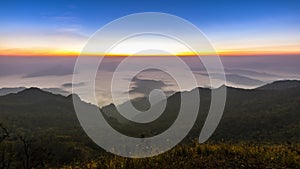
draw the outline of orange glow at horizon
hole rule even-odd
[[[40,49],[0,49],[0,56],[20,56],[43,57],[52,57],[50,56],[57,57],[76,57],[80,55],[89,56],[105,56],[116,57],[137,56],[172,56],[168,54],[141,54],[119,53],[110,53],[105,55],[104,53],[87,53],[83,54],[78,51],[72,50],[50,49]],[[180,52],[175,55],[182,57],[189,56],[212,56],[217,54],[220,56],[249,56],[272,55],[300,55],[300,46],[292,46],[294,47],[282,48],[284,47],[270,48],[265,48],[247,49],[225,50],[218,50],[215,52],[199,52],[195,53],[191,52]]]

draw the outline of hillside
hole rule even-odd
[[[22,144],[21,137],[29,142],[33,142],[31,149],[37,149],[43,152],[38,152],[38,154],[32,154],[32,156],[42,157],[50,161],[54,164],[68,163],[78,159],[87,159],[99,152],[101,152],[100,148],[92,142],[84,132],[78,122],[73,106],[71,94],[67,97],[59,95],[56,95],[49,93],[37,88],[30,88],[15,94],[10,94],[0,97],[0,122],[9,132],[10,136],[7,141],[13,144],[16,150],[11,150],[18,153],[23,150],[19,148]],[[42,156],[47,155],[47,158]]]
[[[282,81],[276,81],[258,88],[256,89],[269,90],[286,90],[284,89],[299,87],[300,85],[300,81],[296,80],[284,80]]]
[[[282,83],[288,84],[284,81],[275,83],[279,85],[277,90],[265,90],[261,88],[257,89],[249,90],[227,87],[227,97],[225,109],[222,119],[216,131],[211,138],[210,141],[218,141],[222,140],[232,142],[244,141],[281,143],[284,142],[300,142],[300,122],[299,111],[300,107],[299,103],[300,95],[300,85],[297,87],[290,85],[285,89],[282,88]],[[148,137],[159,134],[167,129],[176,119],[180,105],[180,93],[176,93],[167,99],[167,105],[165,110],[159,118],[152,122],[144,124],[140,124],[128,121],[119,114],[114,105],[110,105],[102,108],[102,110],[109,118],[106,119],[116,119],[111,124],[114,128],[121,132],[134,137]],[[202,88],[198,88],[186,93],[188,94],[192,92],[200,92],[201,99],[199,115],[193,128],[188,136],[193,139],[198,137],[208,112],[211,99],[210,96],[211,91],[208,89]],[[140,98],[132,101],[134,106],[142,110],[146,110],[149,106],[148,100],[144,98]],[[119,124],[115,122],[119,120]]]
[[[239,89],[227,87],[227,99],[224,114],[219,126],[211,140],[223,140],[266,141],[280,142],[284,141],[295,142],[299,142],[300,130],[299,113],[300,107],[299,103],[300,95],[300,86],[295,86],[295,81],[284,81],[270,84],[279,90],[269,90],[269,84],[264,87],[252,90]],[[10,94],[0,97],[0,105],[1,109],[0,116],[0,122],[7,126],[11,126],[13,131],[21,128],[25,131],[47,130],[51,128],[51,130],[65,134],[61,131],[68,130],[68,133],[72,131],[76,132],[75,128],[82,131],[73,108],[72,99],[71,95],[66,97],[59,95],[55,95],[36,88],[31,88],[22,91],[16,94]],[[157,120],[145,124],[141,124],[130,122],[120,116],[116,109],[112,104],[102,108],[102,112],[107,115],[107,119],[113,127],[126,134],[136,137],[148,137],[162,132],[171,125],[176,118],[180,106],[180,92],[178,92],[168,98],[166,110]],[[189,92],[200,92],[201,98],[199,116],[190,136],[197,138],[207,114],[210,103],[210,89],[198,88]],[[140,98],[133,101],[133,104],[141,110],[149,108],[149,101],[145,98]],[[93,108],[97,107],[80,101],[80,103]],[[282,89],[282,83],[292,88]],[[290,86],[287,82],[291,82]],[[275,87],[277,83],[279,87]]]
[[[10,154],[14,154],[15,158],[22,158],[22,138],[33,143],[31,147],[44,153],[32,154],[32,157],[48,156],[42,159],[50,165],[55,167],[70,163],[74,161],[87,161],[105,152],[92,142],[84,132],[78,122],[73,106],[72,99],[72,95],[67,96],[55,95],[36,88],[30,88],[15,94],[9,94],[4,96],[0,96],[0,124],[8,130],[9,136],[0,145],[0,151],[8,153],[7,147],[10,147]],[[282,88],[281,82],[274,82],[272,90],[261,88],[250,90],[239,89],[227,87],[227,101],[223,117],[217,129],[209,141],[215,143],[236,143],[245,142],[259,144],[296,144],[300,142],[300,118],[299,114],[300,107],[299,103],[300,99],[300,86],[288,85],[293,87]],[[172,123],[176,119],[180,103],[180,92],[178,92],[168,98],[166,110],[157,120],[147,124],[140,124],[129,122],[119,116],[114,105],[112,104],[102,108],[102,111],[111,125],[120,132],[133,137],[147,137],[159,134],[168,128]],[[184,142],[188,144],[193,140],[198,138],[210,104],[210,89],[202,88],[197,88],[186,93],[199,91],[201,95],[201,105],[199,115],[193,128]],[[133,104],[140,109],[145,110],[149,105],[148,100],[144,98],[140,98],[133,101]],[[97,109],[97,107],[78,100],[79,104],[82,104],[88,108]],[[18,166],[22,164],[17,162],[12,165]],[[0,136],[6,133],[1,130]],[[276,84],[281,85],[276,88]]]

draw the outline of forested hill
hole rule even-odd
[[[36,88],[30,88],[17,93],[0,96],[0,138],[3,138],[0,144],[0,152],[6,156],[7,151],[16,158],[23,158],[22,154],[23,150],[24,140],[30,142],[30,148],[36,150],[32,152],[32,158],[36,157],[35,161],[39,161],[39,157],[53,164],[63,164],[72,162],[78,160],[90,159],[103,152],[85,133],[79,123],[73,105],[72,94],[66,97],[61,95],[55,95]],[[213,136],[207,141],[216,143],[221,142],[248,142],[260,144],[269,143],[283,144],[296,143],[300,143],[300,86],[295,86],[293,81],[293,85],[287,84],[290,82],[283,82],[287,87],[283,89],[281,81],[251,90],[239,89],[227,87],[227,99],[224,113],[220,123]],[[109,105],[101,109],[106,118],[114,128],[125,134],[135,137],[149,137],[160,133],[170,126],[175,119],[180,105],[180,92],[178,92],[168,98],[165,112],[156,120],[148,124],[138,125],[119,119],[114,105]],[[200,91],[201,97],[201,102],[199,115],[194,126],[185,141],[193,140],[198,138],[209,107],[211,89],[197,88],[185,93]],[[146,99],[142,98],[133,101],[134,105],[139,108],[146,108],[150,105]],[[99,109],[96,106],[80,101],[78,102],[90,109]],[[15,163],[16,166],[23,165]],[[276,87],[277,83],[281,86]],[[43,156],[49,156],[49,159]]]
[[[225,109],[223,117],[217,130],[211,140],[218,140],[220,139],[227,140],[276,141],[292,141],[290,142],[300,141],[300,114],[300,81],[278,81],[253,90],[249,90],[227,87],[227,97]],[[29,131],[33,133],[39,131],[46,131],[50,130],[54,133],[60,133],[60,135],[68,135],[76,129],[81,130],[73,106],[71,95],[67,96],[55,95],[36,88],[29,88],[15,94],[9,94],[4,96],[0,96],[0,123],[15,130]],[[117,118],[118,113],[114,105],[112,104],[102,108],[102,112],[107,115],[107,119],[113,127],[130,135],[137,137],[154,135],[163,131],[172,124],[177,115],[180,103],[180,92],[178,92],[168,98],[167,106],[165,112],[156,120],[151,123],[143,125],[139,127],[133,126],[138,124],[127,123]],[[206,117],[206,114],[210,105],[210,89],[202,88],[198,88],[189,92],[200,91],[201,99],[199,116],[195,125],[191,133],[191,137],[196,137],[199,133]],[[133,104],[140,109],[147,109],[149,103],[146,98],[133,100]],[[92,108],[96,108],[96,106],[80,101],[80,103]]]

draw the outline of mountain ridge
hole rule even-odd
[[[274,86],[273,89],[283,89],[283,87],[289,88],[294,87],[300,86],[300,80],[280,80],[276,81],[273,81],[269,83],[263,85],[253,89],[269,90]],[[10,94],[16,94],[29,89],[30,90],[35,90],[39,89],[39,90],[47,92],[52,94],[56,94],[64,96],[69,96],[75,93],[70,93],[66,95],[58,93],[51,92],[50,90],[45,90],[48,89],[55,89],[53,88],[47,88],[29,87],[30,88],[24,87],[2,87],[4,88],[0,88],[0,97],[3,96]],[[225,86],[228,88],[246,90],[252,90],[252,89],[242,88],[224,85]],[[195,87],[198,88],[205,89],[209,89],[211,88],[205,87]],[[292,84],[284,86],[284,84],[289,84],[287,83],[292,83]],[[174,93],[174,94],[178,92],[185,92],[183,91],[178,91]],[[275,87],[279,85],[281,86],[279,87]],[[195,89],[194,87],[192,90]],[[11,90],[13,91],[8,91]],[[60,89],[59,87],[58,89]]]
[[[268,90],[283,90],[287,88],[291,88],[298,87],[300,86],[300,81],[298,80],[282,80],[278,81],[274,81],[270,83],[264,85],[257,88],[255,89]]]
[[[300,108],[298,102],[300,98],[300,86],[281,90],[243,89],[227,87],[227,99],[223,116],[219,127],[213,136],[213,140],[227,139],[230,140],[255,140],[259,139],[271,141],[282,140],[300,141],[299,137],[290,133],[297,133],[298,128],[300,132],[299,115],[298,111]],[[9,123],[16,127],[26,128],[34,131],[36,127],[48,130],[47,126],[59,130],[56,126],[61,126],[62,128],[75,128],[82,130],[78,121],[73,104],[73,95],[65,96],[52,94],[44,91],[38,88],[30,88],[21,92],[4,96],[0,96],[0,123]],[[176,118],[176,114],[180,107],[180,95],[183,93],[196,92],[200,91],[200,106],[199,115],[196,121],[194,128],[190,134],[190,137],[195,138],[198,136],[209,109],[211,99],[210,97],[211,91],[216,89],[200,88],[194,88],[192,91],[177,92],[168,98],[166,110],[157,120],[139,127],[134,126],[135,123],[124,122],[120,123],[115,115],[109,116],[110,114],[117,113],[116,108],[113,104],[100,108],[77,98],[78,103],[93,109],[99,109],[110,123],[116,129],[131,136],[138,137],[142,134],[145,138],[164,131],[164,129],[171,125]],[[137,102],[140,106],[145,106],[147,99]],[[266,138],[260,138],[256,133],[261,133]],[[239,133],[244,130],[243,128],[247,129],[244,134]],[[266,126],[266,132],[260,129]],[[275,122],[277,127],[272,126]],[[285,131],[286,126],[290,128]],[[42,122],[47,120],[47,124]],[[279,133],[279,131],[284,132],[286,133]],[[19,121],[20,117],[23,121]],[[150,127],[154,127],[153,131]],[[231,135],[234,133],[238,135]]]

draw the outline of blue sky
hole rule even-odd
[[[270,1],[254,0],[248,1],[234,0],[224,1],[226,0],[208,1],[173,1],[169,0],[161,1],[158,0],[146,1],[80,1],[76,0],[72,1],[59,0],[45,1],[2,1],[0,14],[2,22],[6,24],[14,24],[19,23],[46,26],[52,26],[56,21],[47,20],[45,17],[72,17],[76,18],[78,23],[82,24],[87,30],[92,29],[96,29],[106,23],[123,16],[126,15],[139,12],[164,12],[180,16],[200,26],[209,27],[210,25],[227,24],[232,24],[248,22],[254,22],[258,20],[277,18],[279,22],[283,22],[299,26],[300,22],[300,9],[299,11],[300,1],[294,0],[276,0]]]
[[[2,41],[0,39],[0,50],[12,48],[22,46],[21,42],[15,42],[16,36],[25,36],[23,41],[30,43],[28,39],[33,35],[32,45],[26,44],[23,48],[42,48],[48,45],[46,43],[38,47],[39,42],[38,38],[43,39],[47,39],[50,35],[58,32],[74,39],[79,44],[74,44],[74,50],[78,50],[85,39],[102,26],[107,23],[122,16],[139,12],[161,12],[173,14],[188,20],[198,26],[212,41],[218,50],[250,49],[262,47],[268,50],[277,46],[293,46],[287,49],[295,49],[300,43],[299,37],[300,33],[300,1],[296,0],[281,0],[265,1],[259,0],[243,1],[239,0],[197,1],[172,1],[168,0],[162,1],[155,0],[149,1],[80,1],[76,0],[72,1],[57,0],[47,1],[12,1],[0,1],[0,35],[5,35]],[[54,44],[49,44],[49,49],[55,48]],[[240,44],[247,39],[247,44]],[[71,50],[71,45],[64,47]]]

